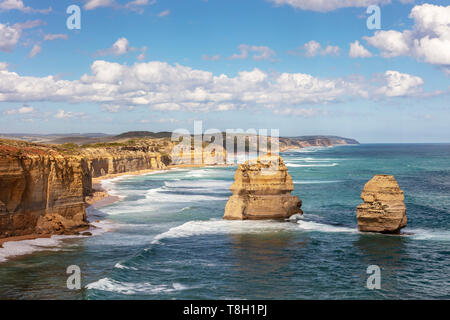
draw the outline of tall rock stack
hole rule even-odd
[[[265,155],[255,160],[248,161],[244,164],[239,165],[235,175],[235,181],[230,189],[233,194],[226,205],[224,219],[229,220],[251,220],[274,219],[285,219],[295,214],[302,213],[301,206],[302,202],[298,197],[290,194],[294,189],[294,185],[282,158],[278,156]]]
[[[405,227],[407,223],[406,208],[404,201],[404,195],[395,178],[391,175],[375,175],[370,181],[366,183],[362,192],[361,197],[364,202],[357,207],[357,215],[358,229],[363,232],[375,232],[393,234],[398,234],[401,229]]]

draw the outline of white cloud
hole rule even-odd
[[[88,0],[84,6],[84,9],[87,10],[91,10],[96,9],[102,7],[112,7],[116,5],[116,2],[113,0]]]
[[[0,23],[0,50],[3,51],[8,52],[12,52],[14,49],[20,38],[21,32],[21,30],[12,26],[5,25]]]
[[[83,112],[74,112],[66,111],[62,109],[59,109],[57,113],[54,116],[54,118],[59,119],[63,119],[65,120],[75,118],[81,118],[86,116],[87,115]]]
[[[10,109],[3,112],[3,114],[8,115],[22,114],[26,114],[33,113],[34,112],[34,108],[26,105],[23,105],[23,106],[17,109]]]
[[[47,41],[51,41],[59,39],[67,40],[68,39],[68,35],[66,34],[47,34],[44,36],[44,40]]]
[[[12,52],[19,41],[23,30],[33,28],[41,25],[46,23],[40,20],[32,20],[22,23],[17,23],[11,26],[4,24],[0,24],[0,51],[8,52]]]
[[[0,102],[26,102],[37,101],[75,103],[97,103],[104,106],[104,110],[109,112],[118,110],[117,106],[147,106],[156,110],[183,110],[196,112],[205,111],[222,111],[247,107],[263,107],[275,109],[280,106],[291,108],[303,105],[333,103],[358,98],[380,98],[414,95],[420,90],[423,82],[420,78],[390,70],[384,77],[382,87],[374,87],[371,81],[362,77],[324,79],[301,73],[283,73],[276,75],[270,75],[258,69],[238,72],[237,76],[231,77],[224,74],[216,75],[207,71],[195,69],[177,64],[173,65],[163,62],[154,61],[129,65],[97,60],[91,66],[91,72],[82,76],[79,80],[61,80],[55,76],[41,77],[22,76],[16,73],[5,70],[0,71]],[[58,116],[62,118],[74,116],[61,111]]]
[[[414,27],[410,30],[398,31],[392,30],[376,32],[374,36],[364,38],[368,44],[380,50],[383,57],[411,56],[428,63],[440,66],[445,72],[446,68],[450,67],[450,6],[445,7],[429,4],[423,4],[413,8],[409,16],[414,20]]]
[[[106,104],[102,106],[102,111],[108,112],[111,113],[116,113],[118,112],[123,108],[119,105],[112,105]]]
[[[18,10],[27,13],[41,13],[45,14],[51,12],[52,8],[50,7],[46,9],[34,9],[30,7],[25,6],[22,0],[3,0],[0,4],[0,10],[7,11],[14,10]]]
[[[419,77],[406,74],[395,71],[387,70],[384,75],[385,86],[379,88],[377,92],[385,96],[390,97],[411,96],[418,95],[422,90],[423,80]]]
[[[170,10],[166,10],[161,12],[158,14],[158,17],[164,17],[170,15],[171,11]]]
[[[95,55],[102,56],[107,56],[109,55],[120,56],[128,53],[137,51],[141,51],[141,52],[137,57],[137,59],[141,61],[146,59],[147,46],[146,48],[145,46],[140,49],[139,48],[131,47],[128,40],[125,38],[119,38],[110,48],[102,50],[97,51]]]
[[[311,40],[295,50],[287,52],[290,53],[288,54],[307,56],[305,57],[314,57],[318,55],[323,55],[321,56],[330,55],[339,55],[340,53],[340,48],[337,46],[333,46],[329,45],[323,49],[320,43],[314,40]]]
[[[364,58],[371,57],[372,55],[364,46],[360,44],[358,40],[354,41],[356,42],[350,44],[350,48],[349,55],[351,58]]]
[[[228,59],[234,60],[241,59],[247,59],[250,55],[250,53],[254,53],[253,54],[251,58],[256,61],[265,60],[272,60],[273,62],[273,57],[277,54],[273,50],[266,46],[258,46],[243,44],[242,44],[237,47],[240,51],[240,53],[231,55]]]
[[[278,115],[289,116],[307,117],[311,117],[321,115],[328,115],[327,111],[315,108],[286,108],[281,110],[277,109],[273,112]]]
[[[322,12],[327,12],[335,10],[340,8],[357,7],[366,7],[377,4],[382,5],[391,3],[391,0],[268,0],[277,5],[289,5],[295,8],[306,10]],[[408,1],[410,0],[402,0],[402,2]]]
[[[394,57],[404,55],[408,55],[410,51],[409,41],[410,43],[411,34],[409,31],[403,32],[392,30],[387,31],[377,31],[374,36],[364,38],[368,43],[368,44],[381,50],[382,50],[381,55],[386,58],[390,57]]]
[[[114,0],[87,0],[84,6],[85,11],[86,10],[93,10],[99,8],[111,7],[117,9],[124,9],[137,10],[141,7],[148,5],[154,4],[156,1],[152,0],[153,1],[143,0],[138,0],[130,1],[123,5],[119,4]]]
[[[42,51],[42,47],[41,46],[36,44],[37,45],[34,45],[29,54],[30,59],[31,58],[33,58],[37,55]]]

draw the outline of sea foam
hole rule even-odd
[[[92,289],[111,292],[114,292],[127,295],[140,294],[148,294],[152,295],[153,294],[168,293],[183,290],[189,289],[189,287],[178,283],[173,283],[170,285],[160,284],[162,285],[153,285],[147,282],[136,283],[116,281],[116,280],[108,278],[103,278],[95,282],[91,283],[86,286],[86,289]]]

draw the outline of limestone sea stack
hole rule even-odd
[[[285,219],[295,214],[302,214],[301,205],[302,203],[299,197],[290,194],[294,189],[293,181],[282,158],[278,156],[266,155],[253,160],[251,160],[239,165],[235,175],[235,180],[230,189],[233,193],[226,205],[224,219],[229,220],[251,220],[274,219]]]
[[[401,229],[405,227],[407,223],[406,208],[404,201],[404,194],[395,178],[391,175],[375,175],[370,181],[366,183],[362,192],[361,197],[364,202],[357,207],[357,215],[358,229],[363,232],[375,232],[391,234],[398,234]]]

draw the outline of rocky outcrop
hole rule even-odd
[[[266,155],[255,160],[239,165],[235,175],[235,181],[230,189],[233,193],[226,205],[224,219],[229,220],[249,220],[272,219],[285,219],[295,214],[302,214],[301,205],[301,200],[297,197],[290,194],[294,189],[293,181],[281,157]]]
[[[79,157],[67,157],[50,151],[46,152],[41,149],[18,149],[3,146],[0,150],[0,238],[33,234],[48,233],[73,233],[87,228],[84,198],[89,191],[91,179],[89,173],[87,162]],[[43,221],[44,217],[56,221],[71,221],[71,223],[64,223],[54,232],[48,227],[44,228],[38,228],[38,221]]]
[[[393,234],[398,234],[401,229],[405,227],[407,223],[406,208],[404,201],[404,195],[395,178],[391,175],[375,175],[370,181],[366,183],[362,192],[361,198],[364,202],[357,207],[357,214],[358,230],[365,232],[375,232]]]

